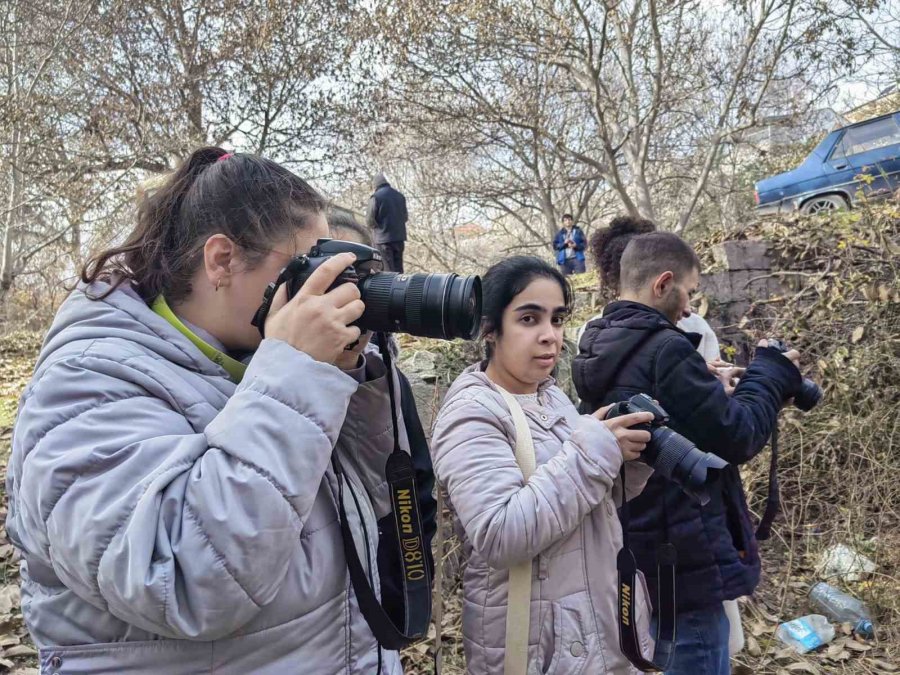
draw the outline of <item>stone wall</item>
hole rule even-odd
[[[754,240],[736,240],[725,242],[714,247],[713,254],[720,271],[704,275],[701,280],[701,290],[708,304],[705,317],[717,334],[722,344],[734,346],[738,351],[737,361],[744,361],[752,345],[747,344],[746,336],[741,330],[741,321],[754,304],[782,294],[784,290],[777,276],[773,272],[767,242]]]

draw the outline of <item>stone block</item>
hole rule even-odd
[[[700,291],[712,302],[716,302],[721,303],[730,301],[731,291],[731,286],[728,272],[717,272],[717,273],[702,275],[700,285]]]
[[[713,247],[713,254],[717,263],[729,270],[770,270],[771,264],[767,251],[767,245],[765,241],[742,240],[733,240],[724,242]]]

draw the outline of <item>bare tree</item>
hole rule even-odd
[[[626,212],[668,222],[674,230],[684,231],[708,190],[709,178],[718,164],[723,143],[758,124],[771,101],[772,82],[803,82],[804,95],[782,103],[784,107],[808,104],[830,86],[831,62],[826,63],[816,45],[825,37],[830,18],[811,0],[760,0],[709,6],[694,0],[661,3],[656,0],[534,0],[526,5],[508,0],[486,0],[464,6],[410,0],[384,13],[384,23],[405,36],[399,55],[397,80],[413,72],[397,101],[415,103],[404,108],[408,125],[415,125],[416,109],[433,98],[435,90],[444,96],[442,106],[430,105],[430,129],[477,125],[489,111],[494,124],[513,131],[531,131],[534,144],[566,166],[583,165],[580,170],[567,169],[567,175],[598,182],[594,190],[612,190]],[[544,84],[547,114],[524,117],[514,92],[539,92]],[[660,203],[660,184],[677,183],[674,202]],[[522,76],[531,68],[540,75],[539,84]],[[539,185],[539,176],[519,171],[534,187]],[[484,88],[495,82],[495,97],[486,96]],[[495,102],[512,102],[511,111]],[[531,203],[540,204],[540,194]]]
[[[320,178],[341,174],[357,129],[345,123],[341,111],[361,98],[371,80],[366,77],[368,61],[359,55],[366,45],[358,42],[360,12],[348,3],[248,0],[148,0],[139,4],[116,0],[69,0],[64,6],[44,0],[11,0],[0,8],[0,86],[4,91],[0,121],[0,168],[4,180],[0,192],[5,206],[0,213],[0,298],[11,288],[17,276],[30,273],[33,265],[58,263],[57,249],[72,252],[60,277],[72,274],[73,261],[82,258],[84,249],[120,236],[138,182],[150,175],[166,172],[181,158],[199,145],[214,144],[265,154]]]

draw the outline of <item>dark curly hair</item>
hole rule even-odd
[[[597,231],[591,236],[589,244],[593,261],[600,274],[602,288],[609,295],[615,295],[619,292],[620,278],[620,263],[622,255],[626,246],[632,238],[638,235],[656,231],[656,225],[648,219],[624,215],[613,219],[608,226]]]

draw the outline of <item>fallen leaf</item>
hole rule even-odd
[[[32,656],[38,653],[32,648],[26,645],[17,645],[3,651],[5,656]]]
[[[833,643],[829,646],[824,655],[827,659],[835,661],[843,661],[850,658],[850,653],[843,647],[843,641]]]
[[[701,318],[705,318],[708,312],[709,308],[709,302],[708,298],[704,295],[700,301],[700,305],[697,312]]]
[[[862,338],[864,334],[864,326],[858,326],[853,332],[851,336],[851,343],[855,344],[859,342]]]
[[[895,664],[878,659],[873,659],[868,662],[875,667],[883,671],[888,672],[897,672],[900,668]]]
[[[0,621],[2,621],[5,615],[10,614],[13,608],[19,606],[19,588],[17,584],[6,585],[0,588]]]
[[[872,648],[871,645],[863,644],[858,642],[854,640],[848,640],[845,645],[846,648],[852,650],[852,651],[863,652],[870,650]]]
[[[774,657],[777,660],[794,660],[797,656],[797,652],[794,648],[790,647],[786,647],[777,651]]]
[[[755,637],[749,635],[745,637],[746,648],[747,652],[752,656],[756,657],[761,655],[761,649],[759,644]]]
[[[816,667],[809,663],[801,661],[802,662],[797,662],[787,666],[787,671],[798,672],[804,672],[809,673],[812,675],[820,675],[820,671]]]

